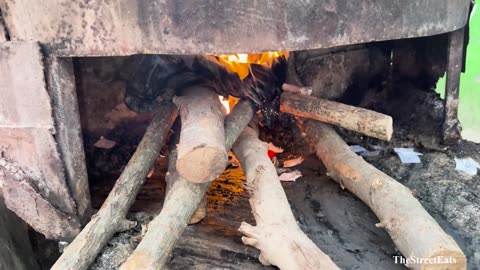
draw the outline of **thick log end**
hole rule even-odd
[[[225,149],[220,149],[215,147],[204,146],[198,147],[188,152],[178,159],[176,167],[179,174],[184,178],[192,182],[201,183],[212,181],[220,175],[225,169],[228,159]]]
[[[375,135],[375,131],[372,131],[372,137],[374,137],[382,140],[389,141],[391,140],[393,133],[393,119],[391,116],[387,116],[379,120],[383,123],[378,123],[378,126],[384,127],[383,131],[382,129],[379,130],[377,136],[373,135],[374,133]]]

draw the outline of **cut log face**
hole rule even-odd
[[[178,157],[177,150],[177,145],[179,140],[180,134],[180,121],[176,122],[173,128],[174,132],[171,139],[169,148],[168,163],[168,171],[165,178],[166,184],[166,188],[165,192],[166,196],[172,195],[171,189],[175,186],[177,182],[188,181],[181,177],[178,173],[176,169],[177,157]],[[204,196],[188,223],[189,225],[198,223],[205,218],[206,214],[206,196]],[[166,209],[167,204],[165,202],[164,208]],[[150,225],[154,225],[153,221]],[[182,210],[186,210],[184,207]],[[188,216],[190,214],[187,212]]]
[[[380,220],[377,226],[386,230],[401,253],[407,258],[415,257],[430,261],[426,263],[412,264],[408,268],[419,270],[466,270],[466,258],[462,251],[452,237],[445,233],[438,223],[433,219],[412,194],[409,189],[368,163],[361,157],[351,151],[348,146],[332,128],[325,124],[317,121],[308,120],[303,125],[307,138],[311,145],[315,147],[318,158],[322,160],[330,176],[368,205]],[[452,263],[431,263],[435,260],[449,261]]]
[[[274,167],[267,154],[268,145],[257,138],[258,134],[251,128],[247,127],[242,133],[232,149],[240,161],[247,178],[247,186],[251,195],[250,202],[257,225],[253,226],[243,222],[239,229],[245,235],[242,239],[243,243],[258,248],[261,252],[259,259],[263,265],[275,265],[281,269],[296,270],[315,270],[320,269],[325,270],[338,269],[331,259],[316,246],[303,232],[298,226]]]
[[[216,93],[208,88],[199,86],[187,89],[184,96],[174,97],[174,102],[180,109],[180,114],[182,123],[180,139],[178,146],[178,150],[177,171],[181,176],[190,181],[200,183],[212,181],[224,171],[228,160],[227,154],[224,143],[225,138],[224,131],[224,110]]]

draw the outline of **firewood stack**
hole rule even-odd
[[[135,153],[100,210],[66,249],[52,269],[56,270],[87,269],[114,233],[130,229],[133,225],[125,217],[161,148],[167,140],[167,134],[179,114],[180,118],[169,141],[169,163],[167,177],[167,192],[162,211],[148,224],[148,230],[139,245],[120,269],[164,269],[172,251],[204,197],[211,182],[223,172],[227,164],[227,152],[231,149],[240,161],[247,178],[246,184],[250,193],[250,203],[256,222],[255,226],[243,222],[239,229],[244,244],[260,249],[259,261],[265,265],[274,265],[282,269],[338,269],[334,262],[313,243],[298,226],[274,167],[267,154],[267,145],[258,139],[257,121],[251,121],[264,102],[279,103],[280,111],[311,120],[299,122],[307,139],[316,150],[317,155],[325,165],[330,176],[357,196],[370,207],[380,220],[377,226],[385,228],[399,249],[405,257],[415,256],[425,258],[441,256],[456,258],[456,263],[449,265],[415,265],[414,269],[465,269],[465,256],[452,238],[444,232],[436,222],[422,207],[407,188],[367,163],[360,157],[351,152],[343,141],[327,123],[341,127],[383,140],[390,140],[393,130],[391,117],[372,111],[317,98],[302,94],[301,88],[289,86],[283,88],[290,90],[280,95],[281,76],[262,71],[268,79],[243,83],[220,66],[214,69],[202,70],[201,65],[203,58],[196,58],[188,65],[186,60],[157,57],[145,60],[155,67],[134,74],[132,78],[140,78],[143,82],[130,82],[133,89],[127,99],[131,107],[144,111],[155,110],[156,114]],[[219,93],[225,95],[235,95],[242,98],[227,116],[218,97]],[[166,59],[185,74],[184,81],[169,73],[157,72],[165,67]],[[178,89],[172,101],[171,91],[158,89]],[[148,96],[147,106],[142,108],[142,102]]]

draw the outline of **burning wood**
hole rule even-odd
[[[429,263],[412,265],[413,269],[438,269],[461,270],[466,269],[466,260],[465,256],[452,237],[446,234],[438,224],[425,210],[409,189],[365,161],[350,150],[348,146],[332,128],[325,124],[317,121],[308,120],[304,125],[304,130],[307,135],[307,139],[316,150],[316,154],[322,161],[331,177],[354,194],[372,209],[381,222],[376,225],[387,230],[393,241],[404,256],[408,258],[414,257],[431,260],[440,257],[447,259],[454,257],[455,261],[451,264],[433,264]],[[422,232],[419,238],[418,232]]]
[[[150,223],[142,241],[121,267],[122,270],[135,269],[162,269],[166,264],[175,245],[188,224],[200,221],[205,215],[205,193],[211,182],[224,171],[228,161],[227,152],[231,147],[240,161],[247,178],[247,186],[251,196],[250,201],[256,223],[255,227],[244,221],[238,230],[243,233],[242,242],[260,250],[260,262],[265,265],[274,265],[282,269],[338,269],[334,262],[311,241],[298,226],[279,180],[293,181],[302,175],[299,170],[279,176],[268,154],[284,151],[277,147],[269,147],[258,139],[258,133],[247,125],[251,120],[259,104],[278,101],[280,80],[276,79],[272,64],[267,67],[247,62],[247,70],[239,63],[224,68],[218,62],[227,61],[221,57],[210,61],[210,57],[178,58],[157,56],[146,61],[159,69],[145,73],[137,72],[129,86],[135,88],[144,87],[148,93],[149,107],[158,106],[151,100],[157,98],[155,91],[179,84],[178,94],[172,101],[179,107],[181,126],[175,127],[174,137],[170,143],[166,194],[163,209]],[[385,227],[403,254],[430,258],[439,255],[459,258],[458,270],[466,261],[455,242],[449,238],[404,187],[367,164],[346,153],[342,142],[332,130],[320,123],[307,120],[306,125],[307,136],[316,144],[317,154],[335,179],[344,185],[370,206],[380,219],[379,226]],[[163,106],[149,127],[140,145],[102,207],[72,243],[68,247],[52,269],[86,269],[114,233],[131,228],[132,224],[125,217],[158,154],[177,112],[171,104]],[[292,91],[281,94],[281,110],[299,116],[327,122],[383,140],[390,140],[392,133],[392,117],[368,110],[303,95],[309,90],[286,86]],[[219,94],[226,95],[224,86],[238,85],[243,98],[226,117]],[[412,230],[429,229],[429,236],[423,240],[414,240]],[[302,163],[303,157],[284,161],[284,167],[292,167]],[[397,216],[398,210],[414,214],[410,221]],[[142,108],[141,95],[129,99],[135,107]],[[230,71],[238,72],[238,77],[232,78]],[[228,101],[223,101],[225,108],[229,107]],[[382,199],[383,205],[374,203]],[[183,70],[180,74],[172,75],[179,70]]]
[[[369,136],[388,141],[390,140],[393,132],[393,121],[391,117],[386,115],[369,110],[327,100],[324,100],[309,96],[288,92],[284,92],[281,96],[281,100],[280,111],[299,116],[317,120],[335,125],[364,134]]]
[[[276,265],[281,269],[322,269],[326,270],[338,268],[327,255],[320,250],[302,231],[298,226],[278,177],[275,169],[267,154],[267,144],[259,140],[257,132],[247,126],[233,147],[233,151],[239,159],[247,178],[247,184],[251,195],[250,202],[256,222],[256,226],[243,222],[239,229],[245,235],[242,239],[243,243],[258,248],[261,252],[259,259],[263,265]]]
[[[145,236],[136,249],[122,266],[121,270],[138,269],[163,269],[169,258],[176,243],[183,232],[210,185],[210,182],[202,183],[196,183],[185,180],[180,175],[176,173],[175,156],[174,150],[169,162],[169,176],[168,185],[170,186],[169,191],[166,196],[164,205],[159,215],[149,224],[149,228]],[[243,129],[244,129],[253,117],[256,109],[254,105],[249,101],[244,100],[239,102],[225,120],[225,149],[230,149]]]
[[[186,89],[186,95],[174,98],[174,102],[180,109],[180,114],[182,122],[180,140],[178,146],[178,151],[177,170],[180,175],[189,181],[202,183],[212,181],[221,174],[224,170],[228,160],[227,154],[224,143],[224,126],[223,124],[225,111],[216,93],[207,88],[199,87]]]
[[[167,103],[160,107],[157,113],[148,128],[140,144],[106,200],[97,214],[93,216],[91,220],[74,240],[66,249],[62,255],[53,266],[51,270],[72,270],[87,269],[89,265],[93,262],[97,255],[105,245],[116,232],[124,231],[133,227],[134,223],[126,219],[126,215],[130,207],[133,203],[145,180],[148,173],[159,153],[164,143],[169,130],[177,115],[177,110],[173,104]]]

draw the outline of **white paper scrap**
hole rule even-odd
[[[288,181],[293,182],[297,179],[301,177],[302,177],[302,175],[300,171],[296,170],[294,171],[282,173],[279,177],[279,180],[282,181]]]
[[[406,164],[410,164],[421,163],[419,156],[424,154],[422,154],[417,152],[415,152],[413,148],[394,148],[394,150],[398,155],[402,163]]]
[[[351,145],[350,148],[351,151],[355,153],[360,153],[368,151],[362,146],[358,145]]]
[[[460,171],[462,171],[468,174],[469,175],[473,176],[477,174],[477,170],[480,169],[480,164],[471,158],[469,158],[459,159],[455,158],[456,165],[455,170]]]
[[[373,151],[370,151],[363,147],[364,146],[356,145],[351,145],[350,148],[351,151],[360,155],[364,157],[369,157],[378,156],[383,149],[377,149]]]

